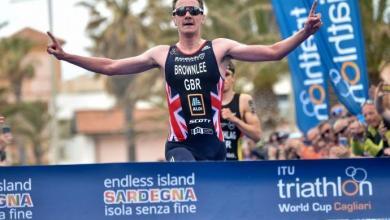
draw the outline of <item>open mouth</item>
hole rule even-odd
[[[184,21],[183,26],[193,26],[194,24],[195,23],[191,20],[186,20],[188,21]]]

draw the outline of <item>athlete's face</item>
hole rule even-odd
[[[224,86],[224,92],[229,92],[227,91],[233,90],[235,80],[234,76],[235,75],[230,72],[231,71],[226,71],[225,75]]]
[[[366,121],[368,125],[369,125],[375,128],[378,128],[382,120],[380,116],[376,110],[375,106],[372,104],[366,104],[365,106],[364,104],[362,111]]]
[[[195,33],[199,31],[201,26],[204,21],[205,17],[202,10],[204,10],[199,7],[199,4],[197,0],[179,0],[176,4],[175,8],[176,12],[173,16],[173,20],[176,26],[177,26],[180,33],[189,34]],[[181,12],[186,11],[183,13]]]

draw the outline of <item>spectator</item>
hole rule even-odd
[[[390,63],[387,63],[382,69],[380,74],[382,81],[379,85],[375,94],[375,100],[376,108],[378,112],[382,117],[383,121],[382,136],[385,142],[387,142],[388,146],[390,142]],[[385,148],[384,151],[384,155],[389,156],[390,156],[390,148]]]
[[[335,119],[339,118],[346,117],[348,112],[347,113],[347,109],[341,104],[337,104],[333,106],[332,105],[331,112],[331,116],[332,120],[334,117]]]
[[[333,126],[333,129],[337,140],[336,141],[339,146],[349,147],[348,138],[348,129],[350,122],[351,121],[347,118],[341,118],[337,120]]]
[[[299,138],[291,138],[286,141],[286,146],[284,152],[285,156],[285,159],[290,160],[300,159],[300,157],[299,152],[300,152],[302,147],[304,147],[301,139]]]
[[[358,153],[358,155],[362,155],[367,155],[375,157],[379,157],[384,155],[384,149],[388,147],[388,143],[384,140],[382,136],[383,132],[381,130],[382,117],[378,113],[372,101],[367,101],[363,106],[362,110],[367,127],[362,135],[360,131],[357,135],[355,132],[351,142],[353,149],[354,153]]]
[[[321,140],[319,142],[320,145],[319,145],[321,153],[323,156],[327,157],[329,156],[329,152],[332,147],[337,146],[337,140],[333,129],[332,122],[334,123],[334,120],[330,121],[324,121],[318,126],[320,131],[321,136]]]
[[[340,119],[336,120],[333,126],[333,130],[335,135],[336,141],[335,145],[330,147],[329,152],[329,158],[345,158],[350,157],[350,151],[348,141],[348,136],[347,132],[349,124],[349,119],[347,118],[338,118]]]
[[[301,159],[320,159],[323,157],[321,153],[321,146],[320,142],[322,142],[321,137],[320,131],[318,127],[313,127],[315,128],[310,129],[307,133],[305,142],[298,151]]]

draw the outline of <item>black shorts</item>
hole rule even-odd
[[[166,142],[165,155],[167,161],[177,162],[184,161],[224,161],[226,158],[226,148],[224,142],[218,141],[211,143],[193,144],[192,142],[191,144],[184,142]]]

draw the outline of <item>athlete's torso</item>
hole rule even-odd
[[[217,62],[213,50],[211,41],[206,41],[198,51],[190,55],[184,54],[175,46],[170,47],[166,61],[165,66],[166,89],[170,120],[170,134],[167,142],[182,143],[190,147],[192,152],[203,154],[214,153],[209,151],[213,151],[213,145],[218,145],[223,139],[220,121],[220,113],[222,98],[223,80],[220,74]]]
[[[224,139],[226,147],[227,154],[226,155],[226,160],[237,160],[241,159],[241,149],[240,144],[241,132],[239,128],[233,123],[225,119],[221,119],[221,126],[223,131]],[[241,116],[239,106],[239,102],[240,94],[234,94],[233,98],[230,103],[227,104],[222,106],[222,108],[228,108],[237,118],[241,119]]]

